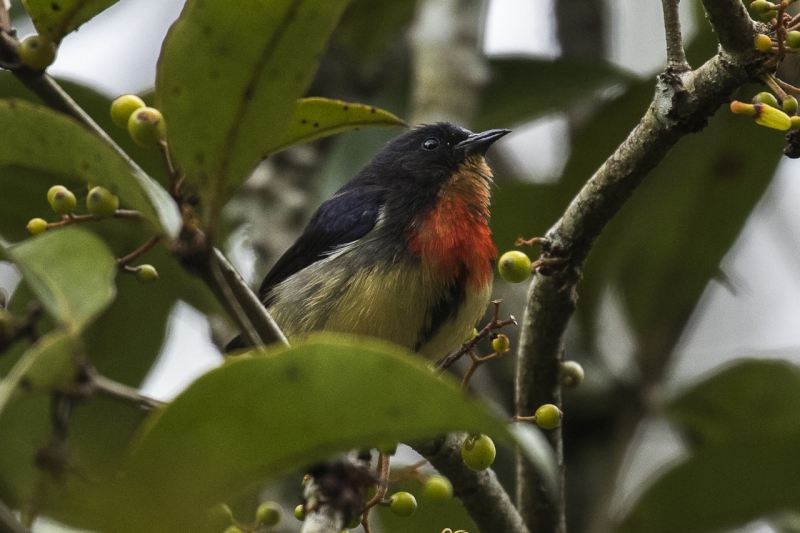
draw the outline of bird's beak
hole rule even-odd
[[[478,133],[472,134],[466,139],[455,146],[455,148],[465,151],[468,154],[477,154],[484,155],[490,146],[496,141],[512,131],[508,129],[493,129]]]

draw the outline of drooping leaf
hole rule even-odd
[[[496,57],[490,59],[491,81],[483,91],[476,121],[477,130],[512,126],[532,120],[544,114],[561,109],[581,98],[591,95],[599,89],[617,84],[633,83],[634,77],[609,63],[595,60],[571,59],[550,60],[510,57]]]
[[[103,241],[83,229],[71,227],[55,231],[51,231],[13,246],[7,250],[25,281],[48,312],[64,330],[77,334],[105,308],[115,296],[114,280],[116,269],[114,259]]]
[[[411,441],[455,430],[483,431],[501,442],[514,442],[528,452],[531,446],[543,447],[535,452],[552,464],[546,441],[515,440],[504,424],[494,419],[484,407],[473,401],[465,402],[457,384],[434,375],[425,364],[395,347],[371,341],[326,336],[286,349],[278,349],[252,357],[242,356],[200,378],[166,408],[155,414],[135,447],[122,480],[117,512],[133,517],[131,523],[115,526],[117,531],[159,531],[177,527],[201,528],[202,511],[257,481],[309,465],[339,451],[397,441]],[[157,500],[142,491],[156,481],[160,488]],[[554,466],[548,465],[543,471],[552,475]]]
[[[222,207],[236,188],[265,154],[265,149],[281,142],[295,109],[295,102],[306,90],[330,34],[349,0],[250,0],[232,9],[226,0],[189,0],[180,17],[172,27],[164,43],[158,66],[156,88],[157,102],[166,119],[170,146],[177,164],[187,175],[189,182],[199,190],[206,224],[215,228]]]
[[[265,148],[265,156],[281,151],[293,145],[307,142],[346,131],[363,127],[389,127],[398,126],[407,127],[406,122],[389,112],[375,107],[359,104],[355,104],[324,98],[314,97],[301,99],[297,101],[294,115],[284,136],[275,146]]]
[[[670,403],[666,412],[671,421],[688,434],[695,446],[708,447],[724,444],[748,434],[759,435],[770,441],[792,432],[800,432],[800,368],[786,361],[776,360],[743,360],[732,365],[694,387]]]
[[[5,172],[2,167],[14,166],[76,178],[91,184],[104,186],[119,197],[124,207],[136,209],[157,228],[172,236],[176,235],[180,227],[180,217],[176,205],[165,190],[150,177],[130,166],[127,161],[101,139],[70,118],[60,113],[16,99],[0,100],[0,122],[13,126],[0,130],[0,171]]]
[[[38,33],[46,36],[58,44],[65,35],[75,30],[81,25],[120,0],[22,0]]]

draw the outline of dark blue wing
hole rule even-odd
[[[374,228],[385,198],[385,191],[375,187],[365,186],[358,187],[352,182],[337,193],[334,197],[322,204],[314,215],[302,234],[277,262],[266,276],[259,290],[260,296],[268,306],[269,291],[277,284],[319,260],[326,257],[339,246],[358,240]]]

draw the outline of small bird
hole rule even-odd
[[[495,129],[476,134],[453,124],[439,123],[419,127],[390,141],[360,173],[320,206],[300,237],[275,264],[262,283],[258,295],[289,339],[321,330],[368,336],[390,341],[431,359],[442,358],[462,343],[488,305],[493,281],[493,265],[497,255],[489,224],[490,188],[494,180],[484,157],[488,147],[511,130]],[[238,338],[228,345],[229,349],[243,346]]]

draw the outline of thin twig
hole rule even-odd
[[[46,229],[49,230],[60,228],[79,223],[103,221],[108,219],[108,216],[100,216],[91,214],[81,215],[64,215],[61,221],[50,223],[47,224]],[[136,219],[141,218],[141,212],[134,210],[117,209],[111,216],[114,218],[127,219]]]
[[[444,370],[450,367],[462,356],[467,353],[475,347],[481,339],[489,337],[493,331],[512,324],[517,325],[517,319],[511,314],[507,320],[499,320],[499,311],[502,300],[495,300],[491,302],[494,306],[494,312],[492,320],[474,337],[466,342],[455,352],[450,354],[438,361],[435,365],[436,369]]]
[[[148,409],[154,409],[165,404],[161,401],[142,395],[137,389],[110,379],[96,372],[96,370],[90,368],[88,369],[93,388],[100,393],[138,405]]]
[[[160,240],[160,236],[157,235],[152,237],[140,247],[124,257],[116,259],[116,264],[118,268],[125,267],[146,253],[156,245]]]
[[[662,0],[662,4],[664,16],[664,23],[666,35],[666,46],[668,69],[679,72],[684,72],[691,69],[687,61],[683,44],[680,19],[679,14],[679,4],[680,0]]]

